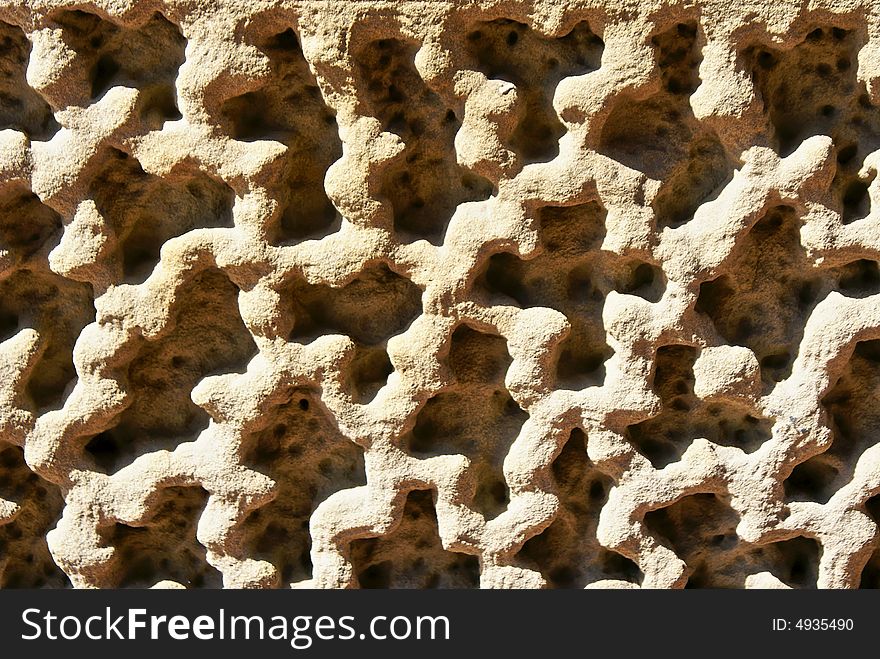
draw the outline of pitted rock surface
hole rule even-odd
[[[546,0],[497,2],[129,0],[1,2],[0,25],[0,587],[480,587],[485,588],[880,587],[880,6],[868,0],[799,2]]]

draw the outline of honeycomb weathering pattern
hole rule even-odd
[[[3,2],[0,15],[0,586],[158,587],[879,587],[880,576],[880,8],[869,0],[756,3],[735,1],[277,2]]]

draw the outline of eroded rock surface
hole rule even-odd
[[[634,2],[373,2],[161,2],[2,2],[0,21],[0,587],[641,588],[721,587],[880,588],[880,10],[876,2]]]

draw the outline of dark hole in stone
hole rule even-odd
[[[562,450],[551,466],[552,477],[560,498],[559,509],[553,522],[544,531],[528,540],[516,556],[525,565],[542,573],[551,588],[581,588],[596,581],[615,579],[640,584],[643,576],[636,564],[629,559],[600,545],[596,537],[599,514],[614,481],[594,467],[586,453],[586,435],[579,429],[575,429],[571,433]]]
[[[399,525],[385,536],[355,540],[350,545],[351,560],[361,588],[477,588],[479,584],[480,567],[478,557],[443,549],[437,528],[437,520],[431,490],[416,490],[409,493],[404,508],[403,518]]]

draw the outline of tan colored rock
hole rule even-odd
[[[0,587],[481,587],[485,588],[880,587],[880,9],[871,3],[634,2],[409,2],[292,0],[288,2],[0,2]]]

